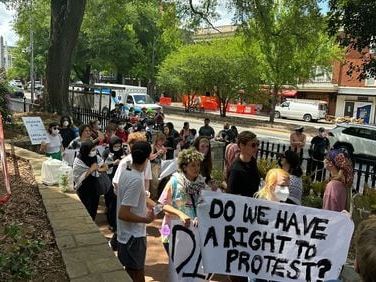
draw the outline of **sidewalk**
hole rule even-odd
[[[168,281],[168,258],[166,253],[163,247],[160,236],[159,229],[162,223],[162,219],[157,219],[152,223],[147,226],[147,252],[145,272],[145,279],[147,282],[156,281]],[[104,204],[101,199],[99,208],[98,209],[98,213],[95,221],[101,232],[108,240],[112,237],[112,232],[108,228],[106,217],[104,209]]]

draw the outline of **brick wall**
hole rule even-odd
[[[360,81],[358,79],[359,72],[353,72],[351,76],[347,74],[351,63],[361,66],[362,62],[362,57],[363,57],[361,53],[357,51],[352,49],[348,49],[343,62],[336,61],[333,65],[333,75],[332,82],[340,86],[353,87],[364,87],[365,85],[364,80]]]

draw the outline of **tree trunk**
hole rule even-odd
[[[275,115],[275,109],[277,102],[277,97],[279,89],[279,87],[277,86],[273,86],[271,102],[271,110],[269,120],[270,123],[274,123]]]
[[[220,116],[222,117],[226,117],[227,113],[227,109],[228,103],[229,100],[226,98],[222,98],[218,99],[220,100]]]
[[[52,112],[56,112],[60,114],[69,114],[70,112],[68,97],[68,91],[71,67],[72,67],[72,57],[73,51],[76,46],[86,4],[86,0],[51,0],[51,14],[50,41],[48,51],[47,64],[47,68],[46,72],[47,76],[47,100],[48,110]]]

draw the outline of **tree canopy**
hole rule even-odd
[[[316,0],[305,0],[297,1],[293,0],[267,1],[256,0],[251,3],[238,0],[233,0],[236,10],[236,18],[240,23],[248,44],[254,44],[258,45],[259,54],[257,54],[258,61],[263,67],[262,82],[272,90],[272,99],[271,103],[272,109],[269,121],[274,122],[274,111],[277,100],[277,96],[281,89],[286,86],[294,86],[309,79],[315,66],[330,66],[334,59],[339,58],[341,52],[334,41],[325,32],[326,27],[324,18],[321,14]]]
[[[247,93],[255,93],[258,83],[258,67],[257,62],[254,56],[247,56],[254,53],[244,49],[243,39],[239,37],[229,39],[220,39],[208,42],[184,46],[177,51],[169,55],[163,63],[158,74],[158,83],[163,89],[186,93],[204,93],[208,91],[214,94],[221,101],[220,109],[222,117],[226,115],[226,107],[230,100],[234,98],[239,98],[239,91],[243,90]]]
[[[364,54],[364,62],[360,65],[352,65],[349,71],[356,69],[360,74],[358,78],[363,79],[369,76],[376,77],[376,59],[374,55],[369,56],[368,52],[370,47],[376,51],[376,6],[374,1],[350,0],[330,0],[329,3],[330,8],[329,17],[329,30],[330,34],[339,38],[342,46],[352,48]]]

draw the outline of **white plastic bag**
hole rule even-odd
[[[73,174],[73,168],[68,165],[67,163],[63,162],[63,163],[59,170],[60,174],[59,179],[59,186],[62,190],[64,192],[74,191]]]
[[[41,173],[42,177],[42,182],[47,185],[53,185],[58,183],[60,174],[60,166],[61,168],[63,162],[55,159],[49,158],[49,159],[43,162],[42,167]]]

